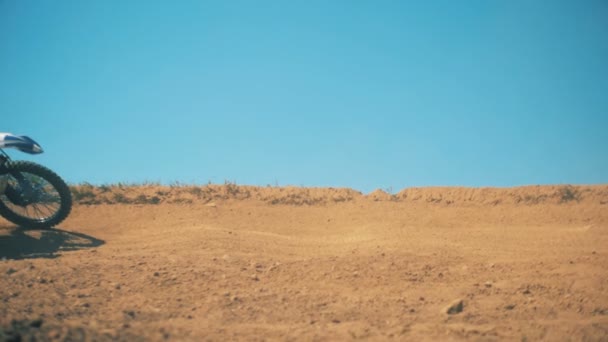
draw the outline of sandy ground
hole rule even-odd
[[[557,188],[482,189],[448,188],[412,189],[394,196],[378,191],[366,196],[345,190],[255,190],[263,195],[237,196],[246,190],[225,189],[217,191],[231,196],[204,196],[192,190],[190,200],[167,201],[169,190],[153,190],[161,197],[152,204],[135,204],[117,195],[118,204],[76,205],[68,220],[52,231],[22,230],[0,219],[0,341],[18,337],[45,340],[320,340],[427,340],[608,341],[608,186],[576,189],[577,199],[558,200],[565,195]],[[100,197],[91,195],[78,197],[80,203]],[[137,192],[153,195],[150,189],[128,189]]]

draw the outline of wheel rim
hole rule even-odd
[[[27,219],[42,222],[49,220],[57,214],[61,208],[61,198],[57,189],[47,180],[37,175],[31,173],[20,171],[23,181],[20,181],[11,175],[5,175],[6,190],[0,196],[0,201],[10,210],[17,215]],[[26,194],[22,198],[27,202],[22,205],[17,204],[6,195],[9,188],[16,190],[15,193]],[[0,183],[3,183],[1,179]]]

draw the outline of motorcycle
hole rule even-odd
[[[18,136],[8,133],[0,133],[0,215],[6,219],[22,227],[40,229],[50,228],[59,224],[69,215],[72,205],[72,197],[69,187],[56,173],[41,165],[27,161],[13,161],[3,149],[12,148],[30,154],[39,154],[44,152],[37,142],[26,136]]]

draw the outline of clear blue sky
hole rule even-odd
[[[0,131],[26,134],[39,141],[47,153],[34,157],[14,152],[11,156],[35,160],[54,169],[70,182],[136,182],[143,181],[221,183],[227,180],[256,185],[346,186],[367,192],[377,188],[441,185],[492,186],[568,183],[577,184],[608,183],[608,1],[570,1],[329,1],[160,1],[0,0]]]

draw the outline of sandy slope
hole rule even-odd
[[[229,185],[196,189],[146,187],[118,189],[89,189],[92,194],[78,199],[98,205],[79,205],[59,230],[23,232],[0,220],[0,291],[0,321],[5,337],[17,333],[51,339],[194,340],[348,340],[352,339],[439,340],[608,340],[608,186],[574,187],[572,193],[564,193],[563,187],[532,187],[504,189],[432,188],[405,190],[395,196],[378,191],[366,196],[347,189],[252,188]],[[464,304],[461,312],[448,314],[445,308],[458,299]]]

